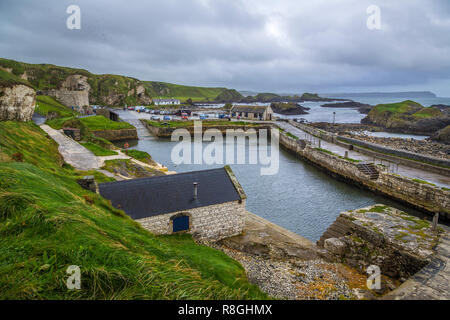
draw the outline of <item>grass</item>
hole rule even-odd
[[[412,181],[419,183],[428,185],[433,186],[437,186],[434,184],[423,180],[417,179],[412,179]]]
[[[135,159],[149,164],[152,162],[152,158],[147,152],[131,149],[125,151],[125,154]]]
[[[80,144],[82,145],[89,150],[95,154],[93,155],[100,156],[108,156],[117,155],[119,154],[115,151],[109,150],[102,147],[94,143],[90,142],[85,142]]]
[[[32,86],[28,81],[24,80],[17,76],[4,70],[0,69],[0,84],[3,86],[8,86],[18,84],[23,84],[32,87]]]
[[[397,103],[385,104],[380,104],[376,106],[372,109],[374,113],[377,112],[381,113],[387,111],[391,112],[392,113],[401,114],[409,112],[415,107],[422,107],[419,103],[409,100]]]
[[[182,102],[184,102],[190,98],[193,102],[204,101],[214,101],[214,99],[226,89],[224,88],[213,88],[203,87],[189,86],[167,83],[163,82],[147,81],[143,81],[145,87],[147,88],[154,98],[173,98],[178,99]]]
[[[99,195],[83,189],[75,182],[78,178],[91,172],[79,172],[64,163],[57,150],[57,144],[38,127],[31,123],[8,122],[0,122],[0,154],[2,161],[0,165],[0,299],[264,299],[268,297],[255,286],[250,284],[241,265],[221,252],[195,243],[190,235],[156,236],[147,231]],[[81,270],[81,290],[68,291],[65,284],[68,277],[66,270],[69,265],[79,265]],[[22,161],[14,161],[12,155],[22,153]]]
[[[435,107],[426,107],[413,114],[414,118],[423,119],[437,117],[441,116],[442,114],[442,113],[439,108]]]
[[[134,127],[130,124],[126,122],[119,122],[113,121],[102,116],[92,116],[90,117],[80,118],[80,121],[88,128],[93,131],[102,130],[114,130],[129,129],[133,129]]]
[[[59,116],[60,117],[71,117],[76,115],[76,112],[65,106],[60,103],[53,98],[49,96],[45,96],[39,95],[36,99],[36,107],[35,111],[40,114],[44,116],[45,116],[50,112],[56,112]]]

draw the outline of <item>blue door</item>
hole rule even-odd
[[[177,232],[189,230],[189,216],[182,216],[173,219],[173,231],[174,233]]]

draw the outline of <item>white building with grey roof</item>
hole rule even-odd
[[[190,172],[147,178],[105,183],[99,185],[99,191],[102,196],[110,201],[114,207],[121,209],[145,228],[156,234],[170,234],[187,232],[198,238],[215,241],[243,233],[246,213],[245,204],[246,196],[237,179],[229,167],[215,169]]]

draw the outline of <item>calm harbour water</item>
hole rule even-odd
[[[379,203],[390,205],[417,215],[424,216],[414,210],[408,209],[394,202],[354,186],[335,180],[316,168],[305,163],[288,153],[280,149],[279,168],[278,174],[270,176],[260,176],[260,165],[238,164],[231,165],[231,167],[248,196],[247,205],[248,210],[270,221],[313,241],[318,240],[322,234],[334,221],[340,212],[359,208]],[[157,161],[165,165],[171,170],[179,172],[202,170],[223,166],[223,164],[215,165],[173,165],[171,158],[171,152],[176,143],[166,139],[159,139],[153,136],[135,120],[128,120],[138,128],[140,139],[132,148],[148,152]],[[259,146],[249,146],[247,142],[245,148],[248,159],[248,152]],[[207,146],[207,143],[203,143],[203,148]],[[126,119],[126,114],[120,115]],[[201,185],[198,190],[201,192]]]

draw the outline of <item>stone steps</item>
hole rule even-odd
[[[369,176],[370,180],[377,180],[379,176],[379,173],[377,169],[373,163],[360,163],[362,164],[357,164],[357,169],[358,167],[359,171],[368,176]]]
[[[339,216],[333,224],[328,228],[317,242],[317,246],[323,247],[324,245],[325,240],[331,238],[337,238],[342,237],[346,235],[350,232],[350,228],[347,221],[341,217]]]

